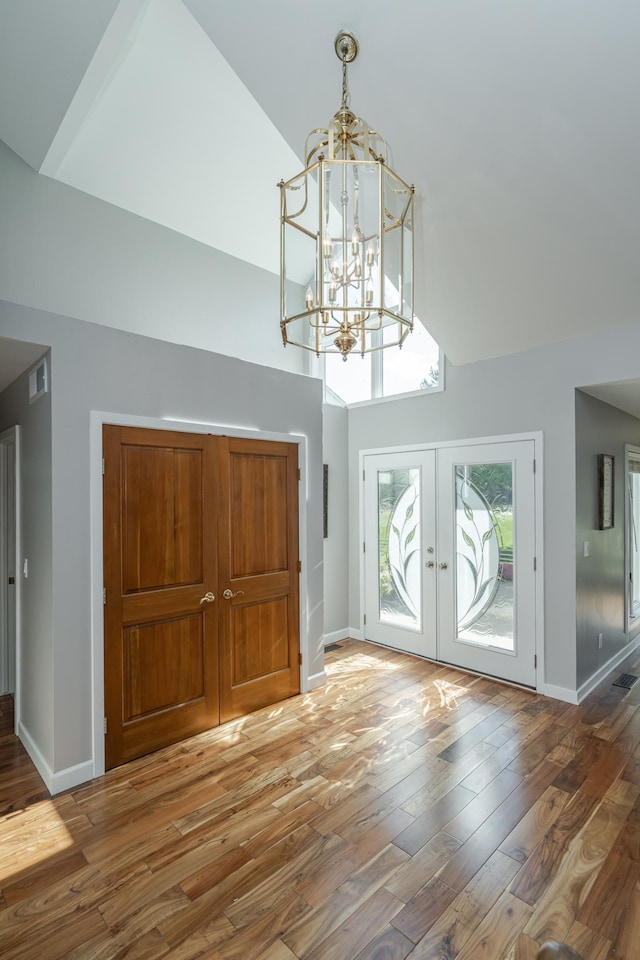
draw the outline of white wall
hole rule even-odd
[[[52,421],[51,394],[47,393],[30,405],[28,399],[28,373],[24,372],[0,394],[0,433],[17,424],[21,424],[21,515],[22,555],[29,560],[28,579],[23,579],[21,568],[15,572],[20,579],[23,644],[19,694],[21,726],[45,758],[53,758],[53,661],[52,546],[52,486],[51,465]]]
[[[350,532],[350,622],[353,628],[359,624],[359,566],[358,511],[359,497],[358,454],[361,449],[536,431],[544,432],[544,516],[545,680],[549,686],[575,693],[582,671],[577,661],[583,654],[576,646],[575,393],[575,387],[637,377],[637,358],[640,354],[640,326],[636,325],[601,335],[588,337],[501,358],[448,369],[445,392],[349,410]]]
[[[578,681],[579,686],[616,656],[623,654],[630,638],[625,632],[625,443],[640,446],[640,420],[578,390],[575,397],[576,421],[576,591],[577,613]],[[615,456],[614,483],[614,527],[606,530],[598,530],[598,486],[597,455],[603,453]],[[584,557],[584,541],[589,541],[589,557]],[[602,648],[598,649],[597,642],[600,632],[604,635]]]
[[[279,280],[275,275],[37,173],[0,141],[0,299],[177,343],[182,343],[286,370],[303,372],[303,351],[283,348],[279,330]],[[278,247],[278,224],[274,221],[273,244]]]
[[[39,495],[43,501],[42,518],[32,520],[35,538],[30,559],[34,569],[50,565],[43,574],[41,610],[44,658],[26,665],[26,675],[40,674],[37,687],[25,682],[24,713],[31,718],[34,739],[51,772],[53,784],[70,785],[74,767],[83,768],[92,757],[90,528],[90,410],[100,410],[116,414],[181,420],[303,436],[307,437],[307,501],[306,554],[303,559],[308,591],[308,629],[311,647],[308,674],[320,674],[323,668],[322,571],[322,440],[321,383],[316,380],[214,354],[26,308],[0,301],[0,336],[51,344],[51,471],[48,475],[46,438],[30,439],[29,423],[24,420],[24,448],[35,445],[43,461]],[[2,418],[11,421],[17,415],[6,405]]]
[[[324,542],[324,599],[325,643],[345,638],[349,635],[348,594],[349,556],[348,487],[348,413],[345,407],[325,403],[323,410],[323,462],[328,465],[328,535]]]

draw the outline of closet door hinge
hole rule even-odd
[[[301,573],[302,571],[302,561],[300,560],[299,559],[297,565],[298,573]]]
[[[301,471],[299,467],[297,470],[297,478],[299,482],[301,479]]]
[[[299,653],[298,658],[298,662],[300,666],[302,665],[303,661],[302,653]]]
[[[106,587],[103,587],[103,605],[106,605],[107,599],[107,592]]]
[[[537,655],[534,655],[534,668],[537,668]]]
[[[107,732],[108,723],[106,715],[103,719],[103,731],[106,736]]]
[[[105,473],[105,460],[106,459],[102,458],[102,474],[104,477]]]

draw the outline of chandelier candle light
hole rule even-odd
[[[326,129],[314,129],[308,136],[305,149],[306,169],[286,182],[281,181],[281,329],[283,341],[320,354],[341,354],[343,359],[402,344],[413,328],[413,189],[389,168],[387,141],[350,110],[347,67],[358,54],[358,43],[352,35],[342,31],[335,40],[335,50],[343,65],[342,104]],[[299,292],[301,283],[307,289],[303,305]]]

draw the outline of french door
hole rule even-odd
[[[298,507],[297,444],[104,425],[103,432],[104,473],[105,693],[105,745],[108,768],[299,692]]]
[[[532,440],[463,446],[366,456],[364,490],[365,514],[365,638],[388,646],[529,686],[535,686],[535,539],[534,444]]]

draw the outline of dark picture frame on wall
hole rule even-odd
[[[598,529],[603,530],[614,528],[614,456],[600,453],[597,457],[598,467]]]

